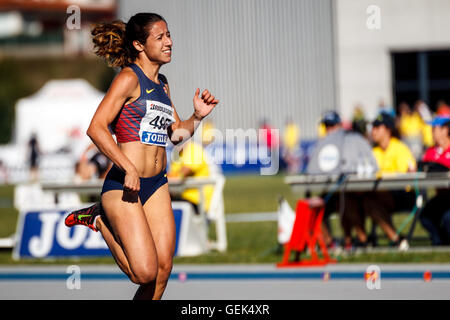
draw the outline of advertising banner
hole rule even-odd
[[[73,210],[79,208],[53,208],[55,209],[25,210],[20,213],[16,234],[16,242],[13,253],[13,259],[30,258],[98,257],[111,255],[109,249],[100,232],[95,232],[84,226],[66,227],[64,221],[66,216]],[[197,255],[207,251],[206,224],[201,222],[201,218],[195,215],[192,205],[186,202],[172,202],[176,230],[176,256]]]

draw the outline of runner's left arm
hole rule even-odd
[[[193,100],[194,111],[190,118],[186,120],[182,121],[179,117],[176,111],[175,107],[172,102],[172,106],[174,109],[174,115],[175,121],[172,125],[168,127],[168,132],[169,138],[175,145],[180,143],[190,138],[193,134],[199,125],[201,120],[211,113],[211,112],[219,102],[206,88],[200,95],[200,90],[201,89],[197,88]],[[170,90],[168,84],[166,84],[167,93],[170,99]]]

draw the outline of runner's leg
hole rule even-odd
[[[158,262],[154,242],[143,211],[141,204],[136,195],[136,201],[132,202],[123,200],[124,191],[120,190],[112,190],[102,194],[102,204],[108,223],[107,223],[97,218],[97,225],[102,233],[106,242],[119,266],[129,277],[132,282],[139,284],[147,284],[155,281],[158,267]]]
[[[176,229],[171,204],[171,200],[169,192],[168,184],[166,183],[157,190],[147,201],[144,205],[144,209],[147,221],[150,228],[154,240],[158,258],[158,271],[156,280],[156,284],[153,288],[151,284],[145,285],[141,285],[136,294],[134,299],[139,299],[151,297],[153,299],[161,299],[170,276],[173,264],[173,256],[175,249],[175,235]]]

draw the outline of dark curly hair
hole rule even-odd
[[[93,36],[94,50],[96,55],[106,60],[108,64],[113,67],[124,67],[134,62],[138,56],[138,52],[134,47],[132,42],[136,40],[143,44],[145,43],[148,36],[151,25],[156,22],[161,21],[167,22],[163,17],[155,13],[138,13],[130,18],[126,24],[120,20],[116,20],[112,22],[105,22],[97,24],[92,28],[91,35]]]

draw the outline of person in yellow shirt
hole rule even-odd
[[[208,119],[203,122],[202,124],[201,133],[201,138],[203,146],[207,146],[212,143],[214,142],[216,130],[212,120]]]
[[[422,129],[423,145],[427,148],[433,146],[433,141],[432,126],[426,123],[425,124]]]
[[[385,113],[380,113],[372,124],[372,131],[371,133],[373,142],[377,145],[372,149],[377,162],[380,174],[397,173],[405,173],[409,171],[416,171],[416,161],[408,146],[393,135],[395,131],[395,123],[393,117]]]
[[[170,169],[168,175],[169,178],[179,178],[184,179],[187,177],[209,177],[211,174],[211,170],[207,155],[202,145],[190,139],[182,148],[179,153],[179,157],[170,164]],[[202,188],[190,188],[183,191],[180,198],[191,203],[198,214],[198,207],[200,203],[200,192],[203,192],[204,208],[207,212],[209,210],[210,204],[214,189],[213,185],[207,185]],[[172,196],[172,200],[177,200],[177,196]]]
[[[296,123],[291,119],[288,120],[284,129],[283,136],[283,158],[287,165],[288,172],[292,174],[297,173],[300,169],[300,129]]]
[[[299,140],[300,136],[300,130],[298,126],[291,120],[289,120],[286,124],[284,131],[283,141],[286,148],[291,152],[295,151],[298,147]]]
[[[378,175],[382,176],[384,175],[411,172],[416,170],[416,161],[413,155],[407,146],[395,136],[396,132],[395,121],[393,117],[386,113],[380,113],[373,122],[371,134],[373,142],[377,145],[372,149],[379,169]],[[410,210],[413,207],[415,199],[413,192],[407,192],[403,190],[395,190],[390,192],[370,192],[365,195],[365,212],[371,216],[374,222],[380,226],[393,245],[399,245],[404,240],[397,234],[393,226],[391,216],[392,213],[406,209]]]
[[[432,145],[432,133],[431,126],[427,124],[424,118],[424,109],[427,108],[423,101],[418,100],[412,110],[407,103],[402,102],[399,106],[400,115],[399,118],[399,131],[402,141],[406,143],[416,159],[420,159],[421,156],[424,150],[424,146],[428,147]]]
[[[413,111],[407,103],[404,102],[399,105],[400,116],[399,119],[399,129],[401,137],[420,137],[422,133],[422,128],[424,123],[420,115],[417,111]]]

